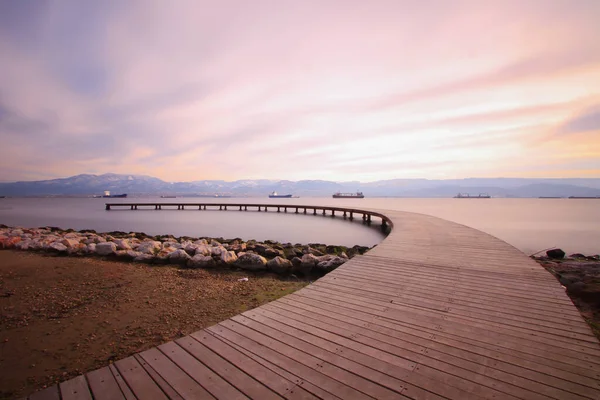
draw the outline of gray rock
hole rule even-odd
[[[272,271],[278,274],[283,275],[287,275],[291,273],[293,265],[291,261],[281,257],[277,256],[267,262],[267,268]]]
[[[101,256],[105,256],[112,255],[116,253],[117,247],[114,242],[105,242],[103,243],[98,243],[96,246],[96,254],[97,254]]]
[[[347,260],[341,257],[336,256],[328,260],[319,262],[316,267],[323,272],[327,273],[335,269],[339,266],[345,263]]]
[[[191,268],[211,268],[216,266],[216,264],[213,258],[209,256],[205,256],[201,254],[198,254],[193,257],[187,262],[187,266]]]
[[[168,257],[169,261],[175,263],[179,264],[186,265],[189,260],[191,260],[191,258],[184,249],[178,249],[168,254]]]
[[[255,271],[262,270],[266,269],[267,260],[263,257],[257,254],[250,253],[246,253],[239,257],[235,264],[242,269]]]

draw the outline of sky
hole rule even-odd
[[[599,0],[502,0],[496,1],[410,0],[306,0],[202,1],[122,0],[0,1],[0,181],[48,179],[86,173],[115,173],[149,175],[170,181],[258,179],[312,179],[369,181],[400,178],[529,177],[600,177],[600,12]]]

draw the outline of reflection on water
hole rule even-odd
[[[322,243],[348,245],[358,244],[370,246],[382,241],[383,235],[375,224],[370,228],[364,225],[360,218],[351,222],[340,217],[287,213],[247,211],[150,210],[120,210],[104,211],[104,204],[108,199],[36,198],[0,198],[0,223],[30,227],[48,225],[77,229],[141,231],[151,234],[165,234],[252,239],[299,243]],[[344,207],[389,209],[416,212],[435,216],[467,225],[485,231],[510,243],[529,254],[551,246],[558,246],[569,252],[581,252],[585,254],[600,254],[600,200],[545,199],[426,199],[380,198],[350,199],[315,198],[285,199],[251,198],[225,198],[215,199],[193,198],[162,199],[157,198],[133,198],[129,199],[112,199],[112,202],[242,203],[328,205]]]

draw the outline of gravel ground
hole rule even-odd
[[[0,371],[0,399],[16,398],[54,383],[106,365],[111,362],[206,327],[299,289],[309,282],[296,279],[283,279],[272,274],[251,274],[235,271],[215,271],[180,269],[174,266],[156,266],[100,260],[96,258],[69,258],[5,250],[0,252]],[[248,281],[237,281],[243,277],[249,277]]]

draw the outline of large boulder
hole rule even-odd
[[[179,243],[175,241],[167,241],[162,243],[162,248],[165,249],[171,249],[173,250],[182,248],[182,245]]]
[[[221,261],[226,264],[233,264],[237,261],[238,257],[234,251],[223,251],[220,256]]]
[[[61,253],[66,252],[68,248],[66,246],[59,242],[54,242],[50,244],[49,243],[48,250],[55,251]]]
[[[178,249],[168,254],[168,257],[169,261],[178,264],[186,265],[189,260],[191,260],[191,258],[185,250],[181,249]]]
[[[200,254],[196,254],[196,255],[189,260],[188,259],[187,265],[188,267],[193,268],[212,268],[216,266],[216,264],[214,260],[211,256],[207,256]]]
[[[264,254],[267,257],[280,257],[284,256],[284,252],[282,250],[269,247],[270,248],[265,249]]]
[[[212,254],[211,248],[212,250],[212,248],[205,244],[197,244],[195,250],[195,255],[211,256]]]
[[[341,257],[333,256],[335,257],[329,258],[331,259],[321,261],[317,263],[316,268],[321,271],[326,273],[331,271],[335,269],[339,266],[345,263],[347,260]]]
[[[262,270],[266,269],[267,260],[263,257],[257,254],[251,253],[244,253],[243,255],[239,256],[237,262],[234,264],[242,269],[255,271]]]
[[[132,250],[132,248],[128,240],[126,239],[116,239],[114,242],[117,247],[117,250]]]
[[[91,244],[87,244],[87,247],[86,252],[92,254],[94,254],[96,251],[96,243],[89,243]]]
[[[96,244],[96,254],[100,255],[101,256],[107,256],[115,254],[117,250],[117,247],[115,243],[111,242],[102,242],[104,243],[100,243]]]
[[[566,253],[561,249],[553,249],[546,251],[547,256],[552,259],[562,259],[564,258]]]
[[[281,257],[277,256],[267,262],[267,268],[272,271],[278,274],[282,275],[286,275],[291,273],[293,265],[291,261]]]
[[[136,250],[141,253],[153,255],[154,254],[159,250],[161,249],[161,242],[152,240],[146,240],[141,243],[140,244]]]
[[[295,257],[302,257],[303,253],[301,249],[293,247],[287,247],[283,250],[285,258],[291,260]]]
[[[69,248],[75,247],[79,245],[79,241],[78,239],[70,238],[66,238],[61,241],[61,243],[64,245]]]
[[[220,257],[223,252],[228,251],[222,246],[215,246],[210,248],[211,252],[211,255],[215,257]]]

